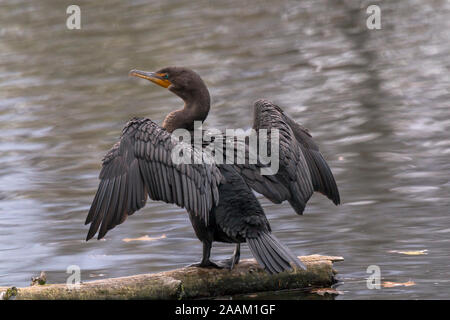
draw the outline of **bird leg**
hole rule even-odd
[[[237,243],[232,257],[228,259],[223,260],[217,263],[222,267],[231,270],[235,267],[234,266],[238,264],[240,259],[240,243]]]
[[[210,268],[216,268],[220,269],[224,268],[223,266],[219,265],[214,262],[210,260],[210,254],[212,246],[212,243],[208,241],[203,241],[203,254],[202,261],[199,263],[192,264],[187,267],[191,267]]]

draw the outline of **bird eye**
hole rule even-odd
[[[169,77],[167,73],[163,76],[164,79],[168,79],[168,77]]]

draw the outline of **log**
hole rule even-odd
[[[333,262],[345,260],[342,257],[311,255],[298,257],[306,266],[308,270],[298,270],[272,275],[265,272],[254,259],[241,260],[232,271],[191,267],[187,267],[164,272],[105,279],[81,283],[77,288],[70,288],[65,284],[47,284],[21,288],[9,287],[0,287],[0,294],[3,299],[34,300],[41,299],[51,300],[56,299],[60,300],[65,299],[184,299],[207,298],[229,295],[292,289],[301,289],[330,287],[335,281],[336,272],[333,268]]]

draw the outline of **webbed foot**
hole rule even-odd
[[[231,258],[219,261],[218,264],[224,268],[231,270],[235,267],[234,266],[238,264],[240,259],[240,245],[239,242],[236,246],[233,256]]]
[[[216,263],[210,260],[205,260],[207,261],[200,261],[202,262],[192,264],[187,266],[188,267],[209,268],[223,269],[225,267],[220,264],[221,263]]]
[[[218,261],[217,264],[223,268],[227,269],[232,270],[237,263],[238,263],[239,259],[235,259],[237,258],[233,256],[233,257],[226,259]]]

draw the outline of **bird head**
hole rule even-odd
[[[154,72],[148,72],[134,69],[130,71],[130,75],[148,80],[162,87],[166,88],[177,95],[187,103],[192,103],[196,100],[204,100],[206,97],[209,101],[209,93],[205,84],[199,75],[194,71],[188,68],[182,67],[166,67]]]
[[[183,109],[178,111],[183,111],[182,113],[178,113],[179,118],[185,117],[181,125],[180,119],[179,121],[171,127],[184,127],[191,128],[194,121],[204,121],[209,113],[210,105],[210,97],[209,92],[205,84],[199,75],[191,69],[183,67],[166,67],[154,72],[143,71],[134,69],[130,71],[130,75],[148,80],[172,92],[181,98],[185,104]],[[167,120],[172,118],[174,114],[166,117]]]

